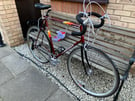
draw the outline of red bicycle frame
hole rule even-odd
[[[52,39],[50,30],[49,29],[47,18],[48,20],[48,18],[54,21],[63,22],[67,22],[64,24],[75,26],[79,26],[76,24],[71,22],[65,21],[59,19],[53,18],[47,17],[49,16],[44,16],[45,19],[44,20],[45,24],[48,29],[48,36],[50,40],[51,50],[52,54],[55,54],[55,49],[54,48]],[[83,44],[85,43],[84,36],[85,35],[82,35],[80,40],[75,42],[72,46],[68,47],[67,49],[55,56],[55,58],[57,58],[65,53],[80,43]],[[80,31],[82,31],[82,26],[80,26]],[[45,29],[45,28],[44,27],[44,29]]]

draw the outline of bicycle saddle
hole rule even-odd
[[[46,9],[52,8],[51,7],[51,5],[48,5],[40,3],[36,3],[34,6],[36,7],[34,8],[43,9],[41,10]]]

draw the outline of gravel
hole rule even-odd
[[[71,79],[71,77],[69,75],[67,68],[67,59],[68,55],[64,55],[59,58],[59,59],[61,62],[56,66],[51,65],[50,63],[44,64],[42,64],[36,61],[31,54],[26,44],[25,44],[15,47],[15,51],[16,50],[21,53],[28,57],[29,57],[35,61],[43,67],[45,68],[54,75],[70,90],[77,96],[82,100],[80,101],[113,101],[113,96],[108,97],[104,98],[98,98],[88,95],[87,94],[83,92],[77,87],[76,86]],[[135,77],[130,74],[129,75],[128,80],[126,80],[122,89],[120,93],[118,101],[135,101]],[[44,71],[43,72],[49,79],[50,77],[52,81],[59,85],[59,87],[69,94],[71,97],[72,95],[68,92],[67,92],[65,88],[60,85],[55,79],[50,76]],[[35,65],[30,62],[30,61],[26,59],[27,61],[33,65]],[[102,77],[102,74],[101,75]]]

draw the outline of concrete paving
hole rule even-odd
[[[74,101],[72,98],[59,88],[57,84],[52,83],[50,79],[46,77],[43,73],[32,66],[28,63],[21,57],[16,53],[9,47],[8,46],[6,47],[0,48],[0,101]]]

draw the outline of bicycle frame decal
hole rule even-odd
[[[51,34],[50,30],[48,30],[48,34],[49,38],[51,38]]]
[[[63,21],[63,23],[69,25],[73,25],[74,23],[67,21]]]
[[[53,54],[55,54],[55,49],[54,51],[53,43],[50,30],[48,30],[48,34],[50,41],[51,49]]]

